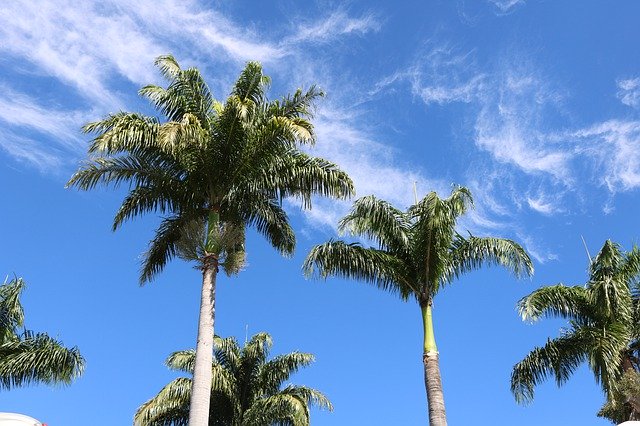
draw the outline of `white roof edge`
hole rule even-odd
[[[26,425],[31,425],[35,426],[42,425],[41,422],[31,417],[22,414],[5,412],[0,412],[0,426],[4,425],[6,421],[7,422],[12,422],[9,424],[14,424],[14,422],[18,423],[22,423]]]

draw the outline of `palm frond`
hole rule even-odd
[[[534,270],[532,262],[525,250],[518,244],[511,240],[491,237],[476,237],[471,235],[466,239],[458,234],[453,242],[451,252],[451,274],[449,280],[471,270],[477,269],[486,264],[493,265],[499,265],[504,267],[513,273],[516,277],[529,276],[533,274]]]
[[[86,124],[83,128],[84,133],[96,133],[97,135],[92,141],[89,147],[89,153],[103,155],[112,155],[124,152],[132,153],[151,148],[157,147],[157,137],[160,126],[158,119],[154,117],[150,117],[135,113],[120,112],[108,116],[102,120]]]
[[[178,378],[166,385],[157,395],[140,406],[134,416],[134,425],[139,426],[188,426],[188,410],[191,392],[191,380],[187,378]]]
[[[69,349],[65,347],[58,341],[43,333],[34,334],[27,332],[17,339],[4,342],[0,347],[0,387],[7,389],[14,387],[27,385],[34,382],[50,384],[60,383],[67,384],[82,374],[85,362],[79,351],[76,347]]]
[[[569,319],[575,319],[589,317],[593,316],[588,292],[583,286],[574,286],[570,287],[559,284],[558,285],[541,287],[519,301],[517,305],[519,313],[523,320],[537,321],[541,316],[557,317]]]
[[[272,391],[279,389],[282,384],[289,379],[290,376],[301,368],[310,365],[314,360],[314,355],[307,353],[294,352],[279,356],[265,363],[260,370],[257,381],[258,383],[258,388]]]
[[[401,297],[406,299],[417,290],[411,286],[411,281],[405,276],[406,266],[401,260],[386,251],[363,247],[359,244],[331,240],[324,244],[313,247],[304,262],[303,269],[307,277],[316,276],[322,278],[330,276],[338,276],[350,279],[362,280],[379,288],[394,293],[400,293]]]
[[[184,230],[187,227],[194,221],[199,219],[200,216],[191,211],[190,214],[185,214],[181,216],[173,216],[163,219],[156,232],[154,239],[150,242],[148,251],[143,256],[140,280],[141,284],[148,282],[158,273],[163,270],[168,261],[178,254],[178,244],[183,236]]]
[[[24,326],[24,312],[20,300],[20,296],[26,285],[25,281],[21,278],[16,277],[8,283],[0,285],[0,344],[15,338],[19,328]]]
[[[170,356],[166,359],[165,364],[170,370],[180,371],[188,373],[193,373],[194,369],[195,361],[195,350],[191,349],[192,350],[186,350],[173,352]]]
[[[592,343],[584,339],[584,335],[567,334],[567,335],[548,341],[545,346],[536,348],[529,353],[525,358],[514,366],[511,377],[511,390],[518,402],[529,402],[533,400],[534,388],[549,376],[554,376],[558,385],[564,384],[582,362],[588,360],[587,347]]]
[[[394,207],[389,203],[374,196],[367,196],[356,200],[350,212],[339,223],[339,231],[343,232],[348,231],[354,235],[363,236],[376,242],[380,248],[398,253],[408,252],[410,239],[411,223],[407,215]]]

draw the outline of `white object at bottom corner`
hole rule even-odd
[[[31,417],[25,415],[14,413],[0,413],[0,426],[42,426],[43,423]]]

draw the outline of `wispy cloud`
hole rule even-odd
[[[640,107],[640,78],[629,79],[619,80],[617,83],[618,89],[617,96],[623,104],[636,108]]]
[[[516,7],[525,4],[525,0],[487,0],[501,13],[508,13],[512,11]]]
[[[509,67],[494,73],[494,84],[480,98],[481,107],[475,123],[476,145],[480,148],[489,152],[497,161],[514,165],[520,170],[528,174],[543,173],[567,184],[573,179],[569,165],[572,158],[571,147],[562,146],[553,134],[541,131],[540,124],[555,106],[561,96],[546,85],[541,77],[537,76],[534,71],[525,67]]]
[[[66,148],[75,150],[79,148],[78,144],[80,139],[78,132],[82,122],[88,117],[86,112],[55,109],[42,106],[35,99],[14,91],[6,85],[0,84],[0,122],[4,122],[5,127],[27,128],[55,139],[61,145]]]
[[[634,189],[640,187],[640,121],[628,121],[612,119],[575,132],[574,136],[583,141],[589,141],[579,145],[576,149],[581,153],[587,156],[595,161],[596,178],[612,192]]]
[[[299,25],[295,34],[285,39],[285,44],[292,44],[305,42],[318,43],[325,43],[333,40],[340,36],[349,35],[363,35],[370,32],[378,31],[381,27],[379,19],[372,14],[368,14],[361,17],[351,17],[344,10],[339,10],[332,13],[322,20],[314,22],[306,22]]]
[[[353,180],[357,192],[356,197],[372,194],[388,201],[400,208],[405,208],[414,203],[414,194],[413,187],[415,182],[420,198],[428,191],[436,190],[442,195],[448,195],[449,185],[442,180],[430,178],[419,172],[419,167],[400,164],[395,151],[366,128],[360,128],[352,124],[359,122],[357,110],[326,104],[318,112],[315,125],[319,143],[312,149],[312,154],[326,158],[340,165],[341,169],[345,170]],[[330,202],[319,199],[309,217],[313,225],[335,228],[339,219],[345,215],[351,206],[351,201],[339,202]]]
[[[0,149],[10,155],[18,161],[27,163],[44,173],[55,174],[60,171],[60,168],[63,163],[60,151],[54,148],[45,146],[31,139],[23,137],[6,129],[3,133],[0,145]]]
[[[474,56],[474,51],[461,52],[446,43],[440,43],[435,40],[430,40],[419,52],[415,60],[407,69],[401,70],[379,81],[371,93],[376,93],[382,91],[395,84],[408,82],[412,93],[427,105],[436,104],[442,105],[457,102],[468,103],[478,99],[479,95],[485,90],[485,75],[477,72]]]
[[[559,256],[554,252],[544,248],[538,240],[530,235],[520,232],[517,235],[518,239],[521,243],[529,255],[539,263],[542,264],[552,261],[558,260]]]
[[[527,196],[526,200],[528,205],[531,209],[544,215],[550,216],[551,215],[562,211],[557,202],[557,197],[551,197],[550,198],[548,194],[540,193],[534,196]]]

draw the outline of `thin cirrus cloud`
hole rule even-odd
[[[617,83],[618,89],[617,96],[620,101],[624,104],[631,107],[636,108],[640,108],[640,77],[636,78],[619,80]]]
[[[45,3],[23,1],[11,2],[0,10],[0,51],[18,63],[13,70],[27,80],[34,76],[55,81],[57,85],[67,88],[63,95],[58,93],[60,105],[52,107],[43,103],[40,94],[5,90],[0,93],[0,126],[7,135],[23,135],[17,138],[6,136],[1,143],[6,152],[41,169],[43,164],[52,164],[54,156],[77,152],[74,144],[80,138],[79,129],[84,122],[114,110],[127,109],[127,98],[121,94],[132,92],[133,87],[156,80],[156,71],[152,64],[157,56],[171,52],[186,63],[195,63],[204,68],[216,68],[218,78],[225,80],[219,85],[227,87],[233,76],[224,77],[246,60],[258,60],[276,65],[287,63],[297,70],[304,67],[305,60],[296,54],[294,47],[303,43],[326,42],[337,37],[377,30],[379,25],[373,16],[351,17],[341,10],[328,14],[305,27],[292,28],[292,36],[270,43],[264,35],[240,26],[217,11],[206,9],[198,2],[167,0],[158,1],[142,0],[135,4],[122,0],[111,0],[100,3],[59,0]],[[68,99],[91,106],[90,116],[83,112],[88,108],[69,107]],[[35,138],[27,143],[30,131],[49,137],[44,143]],[[55,97],[56,93],[48,93],[47,98]]]
[[[486,89],[485,81],[488,76],[476,72],[478,68],[475,63],[475,50],[462,52],[446,43],[441,44],[435,40],[428,40],[416,55],[414,62],[404,70],[398,71],[378,81],[370,92],[371,95],[384,91],[393,85],[408,83],[412,94],[427,105],[437,104],[442,105],[458,102],[469,103],[478,99]]]
[[[311,154],[325,158],[339,165],[341,169],[347,172],[353,181],[356,189],[356,197],[372,194],[385,200],[402,209],[414,203],[414,185],[419,196],[423,196],[425,192],[434,190],[445,196],[450,189],[448,184],[441,180],[429,178],[410,166],[399,164],[395,150],[375,136],[374,132],[365,128],[360,128],[352,124],[361,121],[355,108],[350,108],[348,113],[344,107],[337,107],[335,103],[328,102],[319,107],[314,124],[319,143],[311,149]],[[351,201],[336,202],[324,200],[316,200],[314,207],[308,216],[311,225],[334,230],[339,220],[347,213],[351,205]]]
[[[508,13],[512,11],[516,7],[525,4],[525,0],[488,0],[492,5],[502,13]]]
[[[640,121],[612,119],[574,132],[573,135],[582,143],[577,145],[576,150],[594,161],[599,172],[598,177],[600,183],[605,186],[612,192],[626,191],[640,187]]]
[[[295,44],[304,42],[319,43],[324,43],[329,42],[343,35],[362,35],[380,30],[381,24],[376,16],[372,14],[368,14],[361,17],[350,17],[344,10],[339,10],[330,14],[325,18],[315,22],[300,24],[297,29],[296,33],[284,40],[285,45]]]

